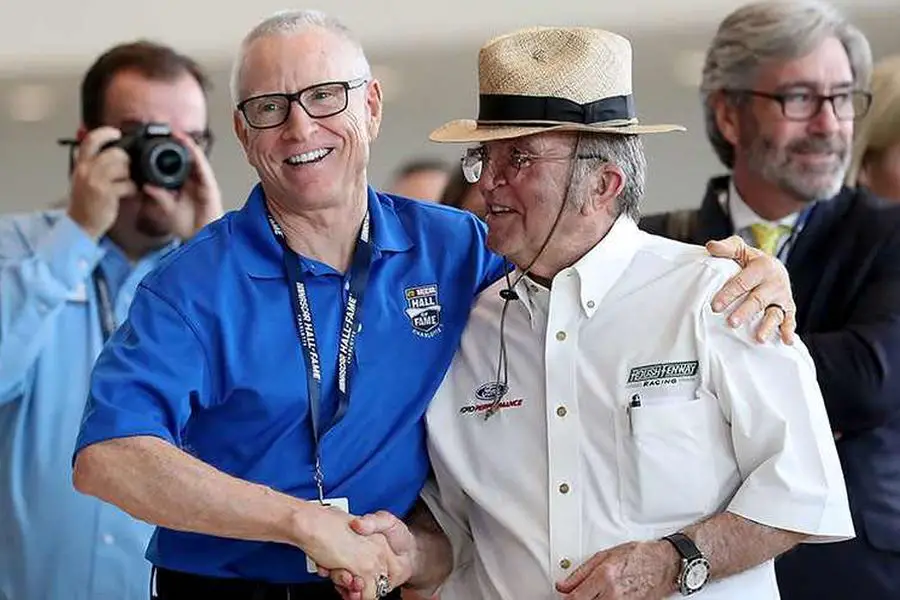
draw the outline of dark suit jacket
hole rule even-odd
[[[900,207],[891,206],[865,191],[844,188],[835,198],[818,204],[798,236],[786,262],[797,307],[797,332],[811,353],[833,430],[844,434],[837,446],[844,472],[858,537],[865,545],[864,550],[893,553],[893,562],[875,576],[900,595]],[[699,244],[733,234],[731,222],[718,201],[719,192],[728,187],[728,177],[711,179],[701,209],[646,216],[639,225],[646,231]],[[840,565],[818,564],[815,571],[804,574],[829,583],[829,595],[786,594],[782,585],[783,598],[839,598],[834,582],[827,574]],[[857,586],[848,597],[888,598],[885,586],[865,595]],[[839,553],[841,548],[859,548],[860,543],[827,545],[829,554]],[[856,584],[867,575],[857,572],[851,579]],[[796,551],[801,558],[813,544]],[[779,563],[779,580],[783,573]]]

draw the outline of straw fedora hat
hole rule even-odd
[[[548,131],[578,131],[612,134],[641,134],[685,131],[681,125],[640,125],[635,114],[632,92],[632,50],[629,40],[612,32],[590,28],[535,27],[517,31],[492,39],[479,51],[479,112],[477,120],[454,120],[433,131],[429,137],[432,141],[448,143],[480,142],[520,137]]]

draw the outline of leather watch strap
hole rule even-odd
[[[679,532],[677,532],[663,538],[671,543],[676,549],[683,559],[690,561],[695,559],[702,558],[702,554],[698,548],[688,536]]]

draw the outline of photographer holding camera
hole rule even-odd
[[[66,210],[14,215],[0,220],[0,549],[0,599],[57,600],[143,600],[148,596],[150,567],[143,555],[153,529],[109,504],[75,492],[71,480],[71,457],[83,413],[90,371],[106,339],[124,319],[139,282],[171,249],[223,214],[220,191],[206,156],[213,141],[207,125],[207,77],[195,62],[169,48],[148,41],[115,46],[100,57],[87,72],[81,86],[82,123],[72,150],[70,191]]]

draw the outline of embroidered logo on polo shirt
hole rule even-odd
[[[436,336],[441,330],[441,314],[442,308],[439,302],[437,284],[430,284],[405,289],[404,293],[407,305],[404,312],[410,320],[414,333],[427,338]]]
[[[460,414],[476,414],[486,412],[492,405],[497,396],[503,397],[508,390],[508,386],[502,383],[496,382],[489,382],[482,385],[474,391],[475,398],[478,402],[463,406],[459,409]],[[498,409],[517,408],[522,406],[524,402],[523,398],[508,400],[503,400],[498,404]]]
[[[698,375],[699,361],[687,361],[660,363],[646,365],[635,367],[630,370],[626,386],[630,388],[639,387],[652,387],[674,385],[684,381],[695,379]]]

